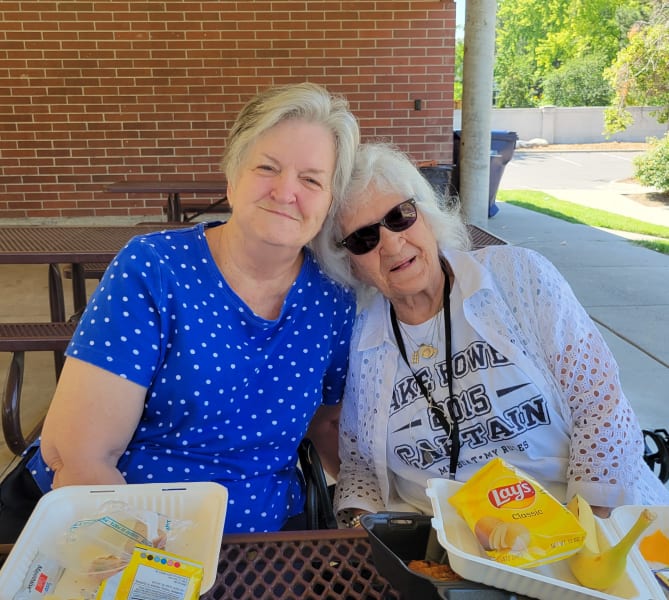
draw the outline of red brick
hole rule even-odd
[[[293,0],[180,2],[54,2],[50,1],[3,2],[0,29],[0,149],[3,193],[0,216],[78,216],[119,214],[162,215],[162,199],[114,198],[101,194],[103,183],[126,176],[191,176],[217,174],[227,132],[237,111],[252,94],[266,86],[310,79],[347,96],[359,118],[365,140],[382,135],[420,159],[450,160],[455,12],[454,2]],[[426,110],[419,114],[412,110],[414,98],[423,98]]]

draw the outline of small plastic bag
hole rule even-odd
[[[164,515],[153,511],[137,509],[123,502],[111,501],[103,505],[98,513],[91,518],[77,521],[70,526],[61,549],[62,560],[66,568],[101,581],[122,570],[129,562],[137,544],[160,549],[166,548],[169,542],[174,540],[176,534],[187,527],[187,522],[176,522]]]

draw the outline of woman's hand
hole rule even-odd
[[[597,516],[601,518],[608,518],[612,512],[612,508],[608,507],[596,506],[591,506],[593,513]]]
[[[372,514],[367,511],[356,509],[352,509],[347,512],[350,516],[349,519],[345,521],[346,527],[351,528],[362,528],[361,520],[362,516],[368,514]]]

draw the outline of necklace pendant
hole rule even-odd
[[[421,344],[419,348],[420,356],[423,358],[428,359],[432,358],[437,355],[438,351],[436,347],[430,344]]]
[[[420,355],[418,350],[412,352],[411,359],[412,364],[418,364],[420,359]]]

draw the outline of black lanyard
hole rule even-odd
[[[450,424],[446,418],[444,412],[438,410],[435,403],[425,385],[413,370],[408,360],[406,350],[392,303],[390,303],[390,313],[391,323],[398,347],[402,357],[407,365],[426,400],[429,408],[445,432],[449,433],[450,448],[449,479],[455,479],[460,450],[459,426],[457,420],[451,412],[450,404],[453,399],[453,385],[451,331],[450,296],[450,280],[444,261],[441,261],[441,267],[445,277],[443,300],[446,354],[446,366],[449,397],[445,405],[450,417]]]

